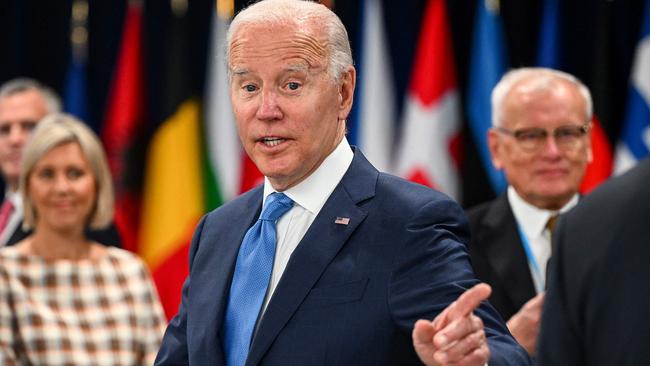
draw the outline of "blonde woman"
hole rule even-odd
[[[105,155],[98,139],[88,127],[68,114],[53,114],[44,118],[38,125],[24,152],[19,184],[25,208],[24,229],[33,229],[33,234],[17,244],[0,250],[0,365],[27,364],[52,365],[152,365],[166,324],[160,303],[148,271],[142,261],[132,253],[117,248],[104,246],[89,239],[85,233],[87,228],[98,229],[110,224],[113,213],[113,189]]]

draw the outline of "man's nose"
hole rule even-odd
[[[278,103],[278,97],[276,93],[272,91],[262,91],[260,98],[261,98],[259,107],[257,111],[257,118],[261,120],[268,121],[281,119],[283,115]]]
[[[13,145],[23,145],[28,137],[28,133],[25,131],[19,126],[12,126],[9,133],[9,142]]]
[[[543,149],[543,152],[547,155],[555,156],[560,155],[561,151],[557,142],[556,138],[553,134],[549,134],[546,139],[546,142]]]

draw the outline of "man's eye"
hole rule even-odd
[[[290,90],[298,90],[300,87],[301,86],[300,83],[296,82],[290,82],[288,83],[287,84],[287,88]]]
[[[516,138],[521,141],[531,141],[543,139],[545,138],[545,131],[541,130],[532,130],[528,131],[520,131],[516,134]]]
[[[9,135],[11,130],[10,126],[6,125],[4,125],[0,127],[0,135]]]
[[[26,121],[28,122],[23,122],[21,126],[24,131],[32,131],[36,126],[37,122],[31,121]]]
[[[564,128],[556,130],[555,135],[560,138],[571,138],[580,137],[582,134],[582,130],[579,128]]]
[[[257,88],[256,86],[251,84],[246,84],[248,85],[244,85],[243,88],[246,92],[253,92],[257,90]]]

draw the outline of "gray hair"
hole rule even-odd
[[[308,24],[325,29],[327,40],[326,47],[328,51],[328,73],[334,80],[338,82],[347,68],[353,64],[352,54],[347,32],[339,17],[324,5],[310,1],[284,0],[262,0],[250,6],[238,13],[232,21],[227,34],[226,45],[226,60],[230,61],[230,46],[234,36],[241,27],[251,24]]]
[[[31,90],[36,90],[42,95],[47,107],[47,113],[57,113],[61,111],[61,100],[55,91],[49,87],[41,83],[34,79],[21,77],[10,80],[0,86],[0,99]]]
[[[93,211],[90,216],[88,224],[91,229],[101,229],[107,227],[113,219],[114,205],[114,194],[111,176],[106,157],[101,142],[91,129],[73,116],[62,113],[54,113],[44,117],[34,130],[24,150],[19,181],[19,189],[23,198],[24,212],[23,230],[32,229],[35,225],[37,214],[28,193],[29,178],[35,165],[48,152],[58,146],[71,142],[77,143],[80,147],[93,172],[97,186],[97,193]]]
[[[494,88],[491,95],[492,123],[493,126],[501,126],[503,122],[503,110],[506,95],[510,92],[515,85],[522,81],[527,80],[531,81],[530,86],[532,90],[538,91],[549,90],[555,86],[554,81],[563,80],[573,84],[578,90],[585,102],[585,116],[588,118],[586,122],[591,120],[593,111],[593,104],[591,95],[587,87],[578,79],[574,76],[565,72],[548,68],[536,67],[525,67],[508,71],[501,79]]]

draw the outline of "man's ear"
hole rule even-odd
[[[347,119],[352,107],[354,92],[356,84],[356,71],[353,66],[349,66],[347,70],[342,74],[339,86],[339,95],[338,99],[339,105],[339,111],[338,116],[339,120],[343,120]]]
[[[492,163],[495,168],[500,170],[504,167],[500,157],[502,152],[503,147],[501,143],[500,138],[497,131],[492,128],[488,130],[487,136],[488,142],[488,146],[491,156]]]

